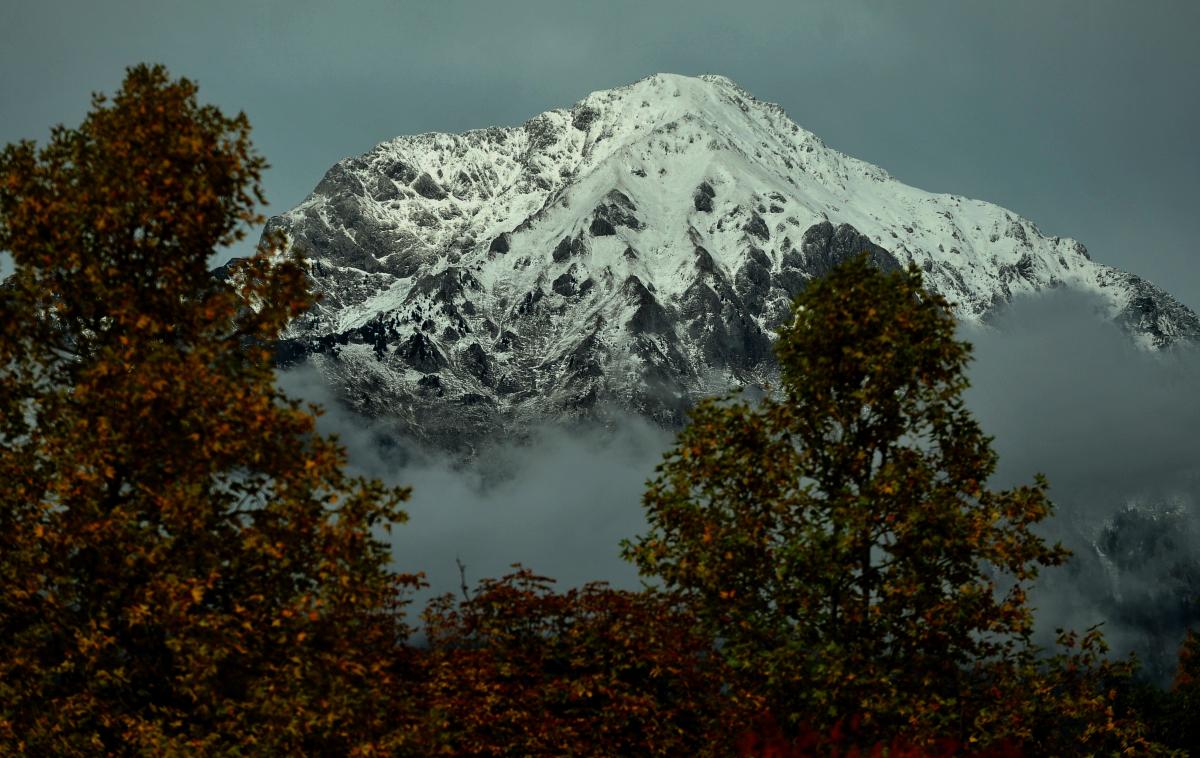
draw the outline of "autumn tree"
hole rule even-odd
[[[710,638],[699,631],[689,610],[672,597],[658,593],[621,591],[598,582],[563,592],[554,591],[551,581],[520,567],[505,577],[483,581],[475,594],[460,600],[448,595],[436,599],[425,612],[427,643],[422,653],[421,710],[426,714],[420,734],[424,754],[470,755],[725,756],[733,753],[735,736],[745,728],[744,713],[728,696]]]
[[[1032,621],[1024,590],[1040,568],[1060,564],[1067,552],[1040,539],[1032,528],[1051,513],[1044,480],[1001,492],[986,486],[997,462],[988,440],[963,404],[970,347],[955,337],[955,321],[945,300],[924,290],[917,269],[884,274],[859,256],[811,283],[796,301],[794,320],[782,329],[776,347],[782,387],[756,404],[735,397],[701,402],[643,498],[650,530],[625,548],[642,572],[688,598],[747,687],[763,692],[784,727],[820,729],[855,718],[868,742],[902,732],[981,744],[1015,731],[997,684],[1012,681],[1013,661],[1028,662]]]
[[[0,249],[9,252],[16,267],[0,298],[0,752],[48,755],[135,753],[344,754],[381,747],[395,709],[381,694],[396,690],[397,644],[405,634],[397,594],[409,580],[388,571],[388,551],[377,530],[402,519],[406,491],[347,476],[342,448],[315,432],[313,412],[281,394],[274,383],[270,346],[287,322],[312,301],[300,263],[263,249],[220,282],[209,274],[210,257],[256,222],[264,160],[251,149],[248,120],[197,102],[194,83],[171,79],[161,67],[137,66],[111,100],[97,95],[79,128],[56,128],[43,148],[27,141],[7,146],[0,155]]]
[[[1147,723],[1150,733],[1156,741],[1189,755],[1200,755],[1200,634],[1195,630],[1188,630],[1179,649],[1177,671],[1168,689],[1163,689],[1150,682],[1135,680],[1125,682],[1121,689],[1130,707]]]
[[[1178,669],[1170,690],[1170,710],[1175,718],[1172,726],[1175,732],[1168,744],[1177,745],[1188,750],[1194,754],[1200,753],[1200,633],[1196,630],[1189,630],[1180,648]]]

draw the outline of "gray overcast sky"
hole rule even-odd
[[[593,90],[621,85],[655,72],[727,74],[760,98],[781,103],[794,120],[840,150],[878,164],[913,186],[992,200],[1036,221],[1045,232],[1080,238],[1098,260],[1136,271],[1200,310],[1200,150],[1195,139],[1200,130],[1200,3],[1193,0],[1005,0],[996,2],[847,0],[628,2],[401,0],[319,3],[303,0],[0,0],[0,142],[45,137],[52,123],[78,124],[92,92],[116,89],[125,66],[142,61],[164,62],[173,73],[197,80],[204,100],[250,115],[257,145],[273,166],[265,181],[273,212],[299,203],[331,164],[399,134],[515,124],[546,109],[568,105]]]

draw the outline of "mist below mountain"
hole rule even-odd
[[[1161,682],[1170,676],[1183,630],[1200,622],[1200,520],[1195,493],[1200,492],[1200,394],[1200,357],[1192,348],[1154,353],[1134,346],[1124,331],[1102,317],[1101,304],[1093,296],[1062,291],[1017,300],[986,325],[964,324],[959,335],[975,345],[967,403],[993,439],[1000,463],[991,485],[998,488],[1029,482],[1038,471],[1049,477],[1056,514],[1040,528],[1045,536],[1062,541],[1076,553],[1067,566],[1044,571],[1030,600],[1037,609],[1039,643],[1050,645],[1057,626],[1082,630],[1101,622],[1115,655],[1137,650],[1148,675]],[[605,427],[542,425],[522,444],[496,442],[471,461],[399,437],[387,418],[367,419],[339,406],[320,373],[304,366],[280,372],[281,383],[289,392],[327,405],[319,427],[341,436],[354,470],[413,488],[409,523],[397,527],[391,539],[397,569],[425,572],[431,587],[418,595],[417,608],[434,593],[460,592],[459,560],[468,584],[505,573],[518,562],[569,587],[600,579],[628,589],[639,586],[635,569],[619,558],[619,541],[637,535],[645,525],[640,499],[647,481],[674,434],[633,414]]]

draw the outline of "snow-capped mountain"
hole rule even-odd
[[[305,202],[268,222],[267,231],[283,230],[308,259],[323,302],[291,327],[280,354],[285,364],[309,357],[349,404],[365,414],[395,416],[415,435],[442,447],[465,448],[499,431],[514,432],[537,420],[581,418],[621,407],[673,425],[696,398],[772,379],[771,337],[806,281],[865,248],[883,268],[917,263],[929,287],[950,299],[962,319],[981,321],[1015,295],[1064,286],[1099,293],[1111,316],[1150,349],[1200,339],[1200,318],[1166,293],[1132,274],[1093,262],[1080,242],[1043,234],[1032,222],[990,203],[908,187],[877,167],[837,152],[790,120],[779,106],[757,100],[725,77],[658,74],[625,87],[593,93],[570,108],[540,114],[519,127],[399,137],[333,166]]]

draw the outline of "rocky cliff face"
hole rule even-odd
[[[594,93],[572,107],[538,115],[519,127],[400,137],[334,166],[302,205],[269,221],[267,231],[282,230],[310,262],[312,279],[325,296],[319,306],[292,326],[280,354],[284,363],[310,359],[351,406],[366,414],[395,416],[410,434],[440,447],[469,450],[477,441],[545,419],[568,420],[626,409],[672,426],[698,397],[772,379],[771,339],[796,293],[839,261],[864,250],[884,269],[917,263],[929,287],[950,299],[962,319],[981,320],[1016,295],[1060,286],[1098,292],[1114,318],[1150,349],[1200,338],[1200,319],[1170,296],[1134,275],[1095,263],[1075,240],[1043,235],[1033,223],[993,204],[911,188],[872,165],[836,152],[791,121],[779,106],[758,101],[726,78],[655,75],[627,87]]]

